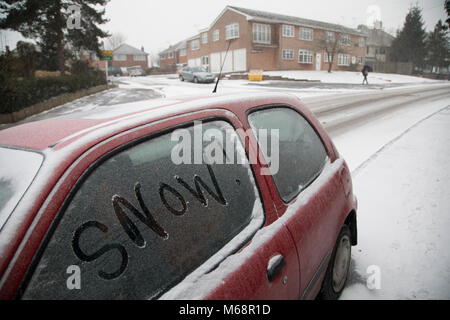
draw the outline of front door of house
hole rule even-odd
[[[316,71],[320,71],[321,69],[321,55],[322,54],[318,53],[316,55]]]

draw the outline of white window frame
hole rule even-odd
[[[134,61],[146,61],[146,56],[144,55],[134,55],[133,58]]]
[[[302,40],[309,41],[313,41],[314,39],[314,30],[310,28],[308,28],[300,27],[299,35],[299,39]]]
[[[209,66],[209,56],[202,56],[201,59],[201,65],[204,66]]]
[[[174,57],[174,52],[172,51],[170,52],[168,52],[167,57],[167,59],[173,59]]]
[[[294,60],[295,58],[294,50],[290,49],[282,49],[282,59],[285,60]]]
[[[239,23],[231,23],[233,24],[226,25],[225,29],[226,35],[226,40],[234,39],[239,38]]]
[[[359,42],[359,47],[365,47],[365,38],[364,37],[360,37]]]
[[[298,62],[301,64],[313,64],[313,60],[314,54],[312,51],[304,49],[299,49],[299,51]]]
[[[114,54],[114,57],[113,57],[115,61],[127,61],[127,55],[123,54]]]
[[[341,43],[339,44],[350,46],[351,44],[351,40],[350,35],[346,34],[341,34],[339,42]]]
[[[203,32],[201,36],[202,44],[207,44],[208,42],[208,34],[206,31],[204,34]]]
[[[338,66],[350,66],[350,59],[351,59],[349,54],[338,53]]]
[[[161,54],[160,56],[160,60],[165,60],[166,59],[166,55],[165,54]]]
[[[363,64],[363,58],[364,57],[360,56],[358,58],[358,64]]]
[[[271,26],[268,24],[253,23],[253,33],[252,31],[253,37],[253,43],[264,44],[271,44]]]
[[[328,54],[326,51],[324,54],[324,63],[329,63]]]
[[[219,41],[220,39],[220,31],[221,30],[218,29],[214,30],[213,35],[213,41]]]
[[[191,43],[191,50],[194,51],[199,50],[200,48],[200,40],[198,39],[194,39],[196,40],[192,40]]]
[[[326,41],[329,42],[334,42],[335,40],[335,32],[331,31],[326,31]]]
[[[187,50],[185,49],[180,49],[179,53],[180,57],[185,57],[187,54]]]
[[[295,26],[289,25],[282,25],[282,36],[285,37],[295,37]]]

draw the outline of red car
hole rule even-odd
[[[357,243],[356,200],[353,194],[349,169],[316,118],[297,98],[288,95],[259,93],[177,100],[156,100],[144,108],[112,107],[63,115],[54,119],[29,123],[0,131],[0,299],[294,299],[337,298],[345,286],[350,260],[351,246]],[[227,162],[196,162],[198,147],[189,138],[189,132],[205,148],[210,147],[202,134],[208,130],[224,137],[227,147],[219,143],[219,151]],[[258,130],[268,130],[270,136],[278,138],[268,146]],[[188,146],[192,143],[192,155],[177,148],[184,139]],[[274,164],[274,152],[279,152],[278,168],[269,175],[267,170]],[[184,132],[183,138],[174,139],[174,132]],[[184,158],[184,163],[174,163],[174,156]],[[200,156],[207,154],[201,149]]]

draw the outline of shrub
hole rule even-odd
[[[15,112],[35,104],[39,103],[56,96],[68,93],[72,93],[82,89],[86,89],[106,83],[103,72],[93,71],[85,73],[73,75],[67,75],[58,77],[38,78],[32,78],[5,80],[0,85],[0,113],[8,113]]]

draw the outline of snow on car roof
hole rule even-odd
[[[198,96],[194,97],[190,96],[181,97],[177,99],[156,99],[112,106],[102,106],[95,109],[86,111],[82,110],[51,119],[32,122],[16,126],[0,131],[0,145],[13,146],[29,149],[43,150],[69,139],[74,139],[88,132],[101,131],[101,128],[111,127],[120,122],[122,129],[125,125],[131,128],[144,120],[150,122],[183,113],[212,108],[219,108],[228,109],[228,105],[239,102],[246,103],[250,102],[281,103],[291,99],[299,100],[295,97],[287,94],[259,93],[236,93],[232,94]]]

